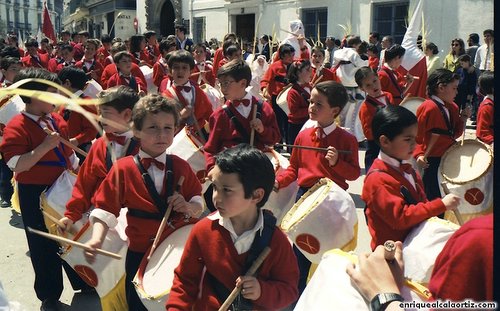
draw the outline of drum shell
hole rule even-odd
[[[478,140],[466,139],[463,144],[458,142],[450,147],[443,155],[438,171],[438,179],[439,183],[446,182],[449,192],[460,197],[460,203],[457,208],[465,221],[493,212],[493,151],[490,146]],[[446,219],[458,224],[458,222],[453,212],[448,211],[444,214]],[[441,186],[441,195],[445,195],[444,191]]]
[[[281,228],[304,255],[307,259],[313,263],[319,263],[323,254],[327,251],[336,248],[340,248],[347,251],[354,250],[357,243],[357,215],[354,202],[350,195],[332,181],[326,178],[323,178],[300,198],[286,215],[281,223]]]
[[[25,109],[25,104],[19,95],[14,95],[14,96],[10,98],[7,102],[0,107],[0,123],[6,125],[7,125],[12,118],[20,113]]]
[[[404,274],[406,278],[410,279],[426,286],[429,282],[434,266],[435,260],[444,247],[451,235],[460,227],[452,222],[435,217],[432,217],[413,228],[406,238],[403,244]]]
[[[413,113],[415,116],[419,106],[425,101],[425,99],[420,97],[408,97],[404,99],[403,100],[399,105],[407,109]]]
[[[217,89],[208,84],[204,84],[199,87],[204,91],[212,105],[212,109],[215,111],[218,108],[223,105],[223,98],[224,98],[221,92]]]
[[[287,84],[277,96],[276,101],[276,103],[285,113],[287,116],[290,112],[290,110],[288,104],[288,93],[291,88],[292,88],[293,84]]]
[[[170,289],[173,285],[174,273],[174,269],[179,265],[183,250],[190,232],[194,225],[192,220],[190,222],[182,224],[173,231],[168,234],[158,246],[148,262],[147,257],[150,251],[148,250],[140,265],[137,273],[133,280],[137,294],[148,311],[165,310],[165,304],[169,297]],[[151,287],[148,283],[157,280],[153,285],[155,292],[150,292]],[[156,275],[154,274],[161,268],[160,274]],[[154,266],[160,262],[160,267]]]
[[[153,94],[157,92],[157,88],[154,83],[153,78],[153,68],[150,67],[146,65],[144,65],[139,67],[144,76],[146,81],[147,86],[147,90],[143,90],[150,94]]]
[[[206,163],[204,154],[203,150],[203,146],[194,136],[190,135],[189,129],[185,127],[175,136],[171,146],[167,149],[167,153],[173,154],[178,156],[187,162],[188,162],[191,167],[200,180],[206,176]]]
[[[97,98],[97,94],[99,94],[103,89],[101,85],[96,81],[94,79],[90,79],[92,80],[87,81],[86,85],[83,91],[83,94],[92,98]]]

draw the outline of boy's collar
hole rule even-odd
[[[163,153],[162,153],[158,156],[154,158],[156,160],[164,164],[165,164],[166,160],[166,152],[165,152]],[[153,158],[152,156],[147,153],[141,148],[138,153],[140,158]]]
[[[227,230],[234,236],[238,236],[235,231],[232,222],[230,218],[222,217],[218,211],[215,212],[207,216],[208,219],[213,220],[218,220],[218,223]],[[264,227],[264,223],[263,212],[261,208],[259,208],[258,211],[258,217],[256,222],[253,228],[249,230],[248,230],[244,232],[252,231],[250,232],[255,232],[260,231],[260,235],[261,234]]]
[[[398,169],[399,169],[400,165],[403,164],[411,164],[411,162],[407,160],[400,160],[392,157],[387,154],[381,150],[380,151],[378,157],[381,160],[385,163],[389,165]]]

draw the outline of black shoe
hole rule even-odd
[[[4,198],[0,198],[0,207],[3,208],[7,208],[11,207],[11,202],[3,199]]]
[[[58,311],[59,309],[59,301],[55,299],[45,299],[42,303],[41,308],[40,306],[40,311]]]

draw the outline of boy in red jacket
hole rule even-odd
[[[103,71],[103,67],[101,63],[96,59],[96,52],[100,45],[98,40],[94,39],[88,39],[85,44],[85,49],[83,58],[74,65],[79,68],[80,68],[88,75],[89,79],[93,79],[100,84],[101,82],[101,76]]]
[[[26,105],[25,111],[13,118],[6,126],[0,150],[9,168],[14,171],[18,187],[19,202],[24,226],[29,227],[47,232],[40,206],[40,196],[43,191],[50,187],[65,169],[78,169],[78,159],[72,150],[60,142],[60,138],[69,139],[68,126],[61,116],[53,112],[54,108],[53,104],[21,96]],[[42,302],[41,310],[56,310],[63,287],[63,278],[61,266],[64,267],[74,289],[83,289],[87,287],[84,283],[70,267],[62,262],[58,254],[59,246],[57,242],[26,232],[30,256],[35,274],[35,282],[34,286],[37,296]],[[37,78],[60,83],[56,75],[45,70],[37,68],[28,68],[20,71],[14,82],[29,78]],[[51,92],[56,93],[56,89],[39,82],[28,82],[19,87],[26,89]],[[42,129],[46,127],[54,132],[49,135]]]
[[[117,53],[113,56],[114,63],[116,64],[116,68],[117,72],[108,79],[106,88],[108,88],[119,85],[125,85],[131,88],[137,92],[141,96],[145,95],[147,91],[146,83],[145,85],[142,80],[135,76],[131,73],[132,65],[132,56],[126,51],[122,51]]]
[[[438,215],[454,208],[459,204],[459,198],[453,194],[446,195],[443,199],[439,198],[428,201],[424,191],[422,181],[419,175],[412,167],[409,161],[416,146],[415,139],[417,132],[417,121],[415,115],[404,107],[396,106],[388,106],[376,113],[373,119],[372,128],[375,142],[379,145],[381,150],[371,169],[365,178],[361,197],[366,204],[365,212],[369,231],[372,237],[371,246],[373,250],[387,240],[403,241],[412,228],[421,222],[431,217]]]
[[[481,94],[485,95],[485,96],[478,110],[476,133],[477,138],[484,142],[484,143],[492,145],[494,141],[494,76],[493,72],[489,71],[484,71],[479,78],[479,85]]]
[[[194,227],[186,243],[180,264],[175,270],[174,280],[166,306],[166,310],[218,310],[234,286],[241,288],[241,292],[232,305],[232,310],[273,310],[285,308],[298,298],[297,288],[298,272],[296,260],[286,236],[275,225],[276,219],[269,213],[262,210],[272,190],[274,177],[274,169],[267,157],[260,151],[244,144],[227,149],[216,155],[216,164],[208,175],[214,186],[213,201],[217,208],[216,212],[198,222]],[[250,266],[266,246],[271,247],[271,252],[264,261],[256,276],[244,276]]]
[[[393,96],[394,104],[399,105],[403,99],[407,94],[407,92],[413,82],[414,77],[409,74],[402,76],[397,70],[401,65],[403,57],[405,53],[405,49],[396,43],[395,45],[385,50],[384,57],[385,62],[378,73],[381,84],[382,90],[388,92]]]
[[[201,194],[201,185],[187,162],[176,156],[166,154],[166,149],[171,145],[179,119],[175,101],[157,95],[151,95],[142,98],[135,106],[132,114],[134,135],[141,140],[141,148],[137,156],[127,156],[117,161],[102,183],[95,195],[95,207],[90,216],[90,221],[93,225],[92,238],[86,244],[96,249],[100,247],[109,228],[116,226],[120,210],[124,207],[128,207],[126,233],[129,239],[129,245],[125,263],[126,277],[125,281],[127,301],[130,310],[140,311],[145,309],[136,292],[132,281],[146,252],[150,248],[168,205],[173,206],[173,211],[169,218],[173,227],[177,228],[184,225],[186,218],[199,217],[203,209]],[[86,258],[90,264],[94,262],[96,253],[92,251],[85,251]],[[178,183],[182,175],[185,181],[177,192],[173,189]],[[163,238],[169,235],[172,231],[168,225],[163,234]],[[120,179],[119,185],[115,182]]]
[[[361,90],[366,93],[366,97],[360,108],[359,115],[363,130],[364,135],[367,140],[367,145],[364,162],[365,166],[365,172],[367,173],[374,160],[378,156],[380,149],[379,145],[374,141],[372,129],[372,123],[373,117],[378,110],[385,107],[390,104],[393,104],[393,98],[391,94],[382,90],[380,80],[374,69],[370,67],[364,66],[357,70],[355,74],[355,80]]]

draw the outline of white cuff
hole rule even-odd
[[[73,152],[71,156],[69,158],[70,161],[73,169],[76,170],[78,168],[79,164],[79,160],[75,153]]]
[[[15,155],[17,156],[13,156],[7,163],[7,165],[12,171],[15,170],[16,167],[19,160],[21,156],[22,155]]]
[[[90,213],[89,220],[92,225],[93,225],[95,221],[95,217],[96,218],[102,221],[110,228],[114,228],[118,223],[117,217],[113,214],[109,212],[102,209],[96,208]]]

